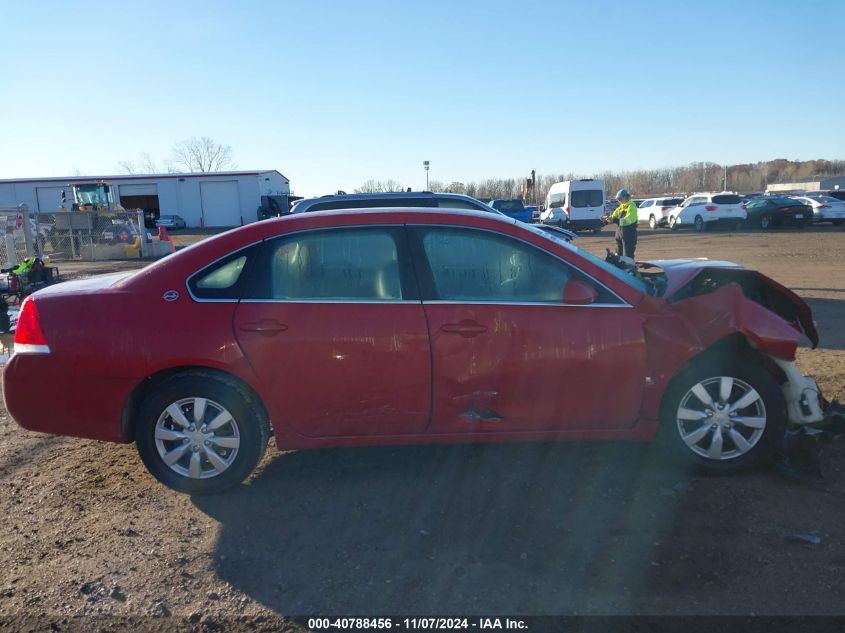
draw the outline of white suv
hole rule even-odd
[[[653,229],[660,227],[666,227],[668,224],[668,212],[682,203],[684,199],[681,197],[665,197],[644,199],[638,206],[638,223],[647,223]]]
[[[743,227],[747,216],[745,205],[737,194],[729,192],[718,193],[698,193],[688,197],[678,206],[667,211],[667,224],[673,230],[689,225],[699,232],[706,231],[709,227],[719,224],[727,224],[738,229]]]

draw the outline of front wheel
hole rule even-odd
[[[661,435],[671,451],[694,465],[716,472],[736,471],[753,465],[774,455],[782,438],[786,422],[785,401],[777,382],[766,370],[749,360],[735,359],[734,362],[700,362],[683,371],[673,382],[664,402]]]
[[[196,371],[177,374],[156,386],[141,404],[135,430],[135,438],[140,457],[151,474],[163,484],[180,492],[199,494],[220,492],[239,483],[249,475],[259,462],[268,443],[269,425],[263,410],[248,391],[230,378],[209,372]]]
[[[677,221],[675,216],[669,216],[668,221],[668,225],[671,231],[677,231],[678,229]]]

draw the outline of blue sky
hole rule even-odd
[[[431,160],[431,178],[444,181],[523,176],[533,168],[542,173],[578,173],[668,166],[702,160],[733,163],[771,159],[845,158],[845,84],[840,79],[845,60],[845,1],[830,1],[588,2],[423,1],[287,2],[146,1],[142,3],[86,2],[61,3],[0,0],[0,178],[114,173],[118,160],[137,160],[142,153],[165,159],[174,141],[204,134],[231,145],[240,169],[275,168],[290,178],[295,193],[312,195],[353,188],[366,179],[394,179],[417,189],[425,183],[422,160]]]

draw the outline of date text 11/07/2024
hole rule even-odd
[[[343,618],[309,618],[306,623],[308,628],[312,630],[385,630],[397,629],[418,630],[449,630],[453,629],[466,630],[472,629],[485,630],[524,630],[528,628],[526,621],[519,619],[491,617],[471,618],[450,618],[428,617],[393,619],[395,618],[370,618],[347,617]]]

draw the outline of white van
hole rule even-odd
[[[545,208],[540,217],[540,222],[574,230],[592,230],[596,232],[601,230],[603,226],[601,219],[605,212],[605,184],[603,179],[581,179],[556,183],[551,186],[546,199]]]

